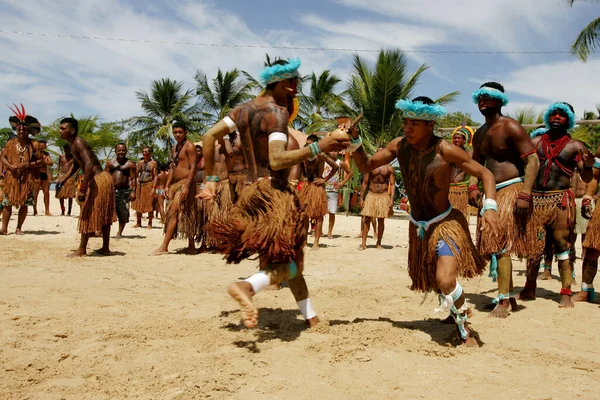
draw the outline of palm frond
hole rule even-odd
[[[591,51],[592,53],[600,44],[600,18],[596,18],[587,26],[581,31],[571,46],[570,50],[571,54],[575,55],[584,62],[586,62]]]

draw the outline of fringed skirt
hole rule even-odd
[[[304,215],[298,198],[285,182],[276,182],[269,179],[262,179],[245,187],[229,214],[229,218],[223,219],[219,217],[212,220],[207,228],[208,234],[222,244],[220,251],[225,254],[228,263],[238,263],[243,260],[254,255],[258,255],[270,263],[289,263],[304,244],[306,232],[303,226]]]
[[[199,224],[199,215],[197,206],[198,202],[195,198],[196,192],[196,185],[192,184],[186,198],[181,199],[181,193],[187,184],[187,178],[177,182],[171,186],[168,194],[169,202],[165,213],[164,232],[166,233],[168,225],[174,220],[177,221],[176,228],[173,237],[183,239],[196,238]]]
[[[600,250],[600,207],[596,207],[589,222],[586,233],[585,239],[582,244],[582,247],[586,248],[590,248]]]
[[[449,200],[453,208],[454,208],[462,212],[468,220],[469,216],[468,203],[468,193],[467,182],[463,183],[451,183],[449,190]]]
[[[32,205],[32,201],[34,188],[34,181],[33,176],[30,172],[30,170],[25,170],[20,172],[15,172],[7,171],[3,183],[4,199],[0,198],[5,206],[12,206],[17,208],[28,205]]]
[[[232,187],[235,194],[234,199],[234,203],[241,194],[246,183],[248,174],[248,170],[243,170],[241,171],[233,172],[229,172],[228,177]]]
[[[424,239],[420,239],[417,233],[417,227],[413,224],[409,223],[409,248],[408,271],[412,281],[411,290],[425,292],[438,289],[436,280],[437,258],[436,249],[440,240],[445,241],[451,250],[457,264],[457,275],[462,278],[470,279],[483,274],[486,264],[485,260],[476,249],[471,238],[468,225],[464,215],[454,208],[447,217],[438,223],[432,224],[426,232]]]
[[[132,209],[139,213],[149,213],[154,211],[154,196],[153,181],[139,183],[136,189],[136,198],[131,204]]]
[[[80,204],[81,208],[78,225],[79,232],[83,234],[92,233],[101,230],[104,226],[109,225],[116,221],[115,191],[111,174],[105,171],[98,174],[89,182],[87,195],[85,201]]]
[[[392,205],[392,201],[387,191],[383,193],[377,193],[369,192],[365,198],[364,207],[361,213],[362,216],[370,217],[375,218],[387,218],[393,215]]]
[[[309,219],[321,218],[328,213],[326,192],[324,186],[319,186],[311,182],[305,182],[299,191],[298,196],[303,207],[306,215]]]
[[[478,218],[477,237],[477,246],[482,255],[487,256],[496,253],[501,253],[504,249],[508,255],[515,255],[519,257],[526,257],[536,250],[528,248],[526,226],[529,221],[529,217],[520,223],[515,216],[514,212],[516,208],[517,197],[523,187],[523,183],[519,182],[497,190],[497,201],[499,228],[498,236],[490,230],[481,231],[481,217]]]
[[[55,198],[60,199],[72,199],[76,197],[77,187],[77,180],[75,175],[74,175],[66,181],[60,189],[55,191]],[[63,179],[64,175],[59,175],[59,180]]]
[[[208,223],[215,220],[218,220],[224,223],[229,220],[230,213],[233,206],[233,199],[234,195],[233,188],[229,180],[223,180],[218,183],[217,187],[216,196],[208,207],[207,213],[208,219]],[[223,247],[223,243],[216,240],[212,235],[208,234],[206,240],[209,247],[217,249]]]

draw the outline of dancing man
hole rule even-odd
[[[68,206],[67,215],[71,216],[73,200],[75,198],[77,189],[76,175],[72,175],[60,188],[55,188],[55,196],[59,201],[61,209],[61,216],[65,216],[65,205],[64,200],[68,198]],[[63,181],[63,179],[72,167],[73,159],[70,146],[67,142],[63,147],[63,154],[59,156],[58,165],[58,177],[57,181]]]
[[[39,180],[35,186],[34,193],[34,202],[33,200],[34,215],[37,215],[37,201],[40,190],[42,191],[45,210],[45,216],[51,216],[50,209],[50,180],[48,167],[52,166],[54,164],[49,153],[45,150],[47,147],[47,141],[44,139],[36,139],[35,141],[38,145],[36,152],[43,161],[43,163],[39,169]]]
[[[169,201],[166,211],[164,226],[164,240],[160,247],[154,251],[154,255],[168,254],[168,246],[171,240],[177,237],[188,240],[188,247],[182,251],[186,254],[197,254],[194,242],[197,234],[198,216],[197,203],[195,198],[196,192],[196,186],[194,182],[194,176],[196,169],[196,148],[187,138],[187,126],[181,121],[175,121],[172,126],[172,131],[177,144],[173,151],[173,159],[166,185],[166,196]]]
[[[527,248],[526,225],[531,212],[531,193],[539,168],[539,161],[530,137],[518,122],[502,114],[501,110],[508,102],[503,86],[495,82],[487,82],[474,92],[472,97],[486,121],[475,133],[473,140],[473,159],[483,165],[493,173],[496,184],[498,208],[500,224],[499,235],[494,235],[490,230],[477,232],[477,242],[481,254],[491,259],[490,268],[490,275],[498,284],[498,295],[492,304],[493,310],[489,315],[493,317],[506,318],[509,314],[509,305],[515,312],[517,307],[513,284],[511,255],[522,257],[529,255],[532,250]],[[478,186],[478,177],[471,176],[468,190],[471,205],[480,208],[482,203],[482,195]]]
[[[111,174],[115,191],[115,205],[119,226],[117,234],[114,238],[120,239],[125,226],[129,221],[130,214],[129,205],[129,201],[136,201],[136,166],[134,162],[127,158],[127,146],[123,143],[118,143],[115,148],[116,159],[110,160],[106,165],[105,171]]]
[[[384,249],[381,243],[385,227],[385,218],[393,216],[393,204],[395,193],[395,172],[392,165],[388,164],[377,168],[365,174],[362,185],[360,199],[361,214],[364,218],[364,223],[362,231],[362,242],[358,249],[365,250],[368,233],[373,219],[377,220],[377,228],[373,234],[377,236],[376,249]],[[385,150],[380,147],[377,152]],[[365,197],[362,196],[366,193]]]
[[[61,120],[59,128],[61,139],[66,140],[70,145],[73,157],[73,163],[71,169],[57,184],[57,191],[81,168],[84,173],[78,189],[77,198],[80,204],[81,211],[79,216],[78,229],[81,234],[80,244],[77,250],[68,257],[85,256],[89,237],[93,235],[98,231],[102,232],[103,246],[96,252],[102,255],[110,255],[110,231],[112,223],[116,220],[115,215],[115,193],[112,176],[107,172],[103,170],[97,157],[87,142],[78,135],[78,120],[70,117]]]
[[[453,166],[450,184],[450,195],[449,199],[452,206],[462,212],[465,216],[469,223],[468,196],[468,192],[467,188],[468,184],[468,178],[466,172],[462,170],[457,166]],[[452,143],[456,146],[464,150],[471,157],[471,152],[466,150],[465,145],[470,145],[474,132],[472,128],[463,124],[455,129],[452,136]]]
[[[0,155],[0,166],[6,168],[3,184],[2,215],[2,227],[0,231],[0,235],[7,235],[9,222],[12,214],[12,208],[16,207],[18,211],[17,227],[14,234],[23,235],[22,227],[27,215],[28,206],[33,204],[34,180],[34,173],[42,166],[44,161],[35,150],[33,143],[29,136],[35,127],[39,130],[40,122],[35,118],[27,114],[22,104],[20,109],[15,104],[15,109],[11,108],[15,115],[9,118],[9,122],[16,135],[7,141],[5,146]]]
[[[446,114],[444,107],[437,105],[428,97],[418,97],[413,100],[400,100],[395,105],[403,114],[404,137],[395,138],[381,151],[368,158],[356,129],[351,129],[352,138],[351,149],[358,168],[365,173],[398,159],[404,183],[411,205],[409,232],[409,274],[412,280],[411,290],[428,292],[434,290],[439,293],[440,307],[435,311],[450,311],[457,325],[461,338],[467,346],[478,346],[471,334],[466,321],[470,313],[461,285],[457,281],[457,277],[472,278],[482,274],[485,267],[485,261],[476,249],[471,239],[467,222],[463,214],[452,207],[448,199],[450,178],[453,165],[482,180],[486,198],[482,211],[483,229],[495,233],[498,223],[496,208],[494,180],[491,172],[470,158],[465,151],[434,135],[433,131],[436,119]]]
[[[140,228],[142,223],[142,217],[144,213],[148,213],[148,229],[152,229],[152,224],[155,207],[158,171],[158,165],[156,161],[152,159],[153,149],[149,146],[144,146],[142,153],[143,159],[138,163],[137,170],[137,188],[135,192],[135,200],[134,198],[130,207],[136,211],[136,224],[133,228]]]
[[[214,219],[208,227],[210,233],[222,241],[228,263],[237,263],[256,254],[260,256],[260,271],[244,281],[229,284],[228,292],[240,305],[243,323],[249,329],[258,325],[258,311],[252,302],[252,297],[261,290],[286,280],[307,324],[311,326],[318,322],[302,272],[304,267],[303,245],[305,240],[304,218],[298,198],[288,183],[289,168],[320,153],[341,150],[349,145],[349,141],[330,137],[298,150],[286,150],[288,143],[288,124],[297,91],[299,59],[278,61],[261,72],[261,80],[266,86],[265,92],[254,99],[233,109],[225,118],[210,129],[203,137],[205,148],[212,148],[215,141],[232,132],[239,131],[243,150],[248,167],[248,183],[230,212],[229,220],[223,223]],[[218,178],[215,174],[214,152],[205,152],[206,188],[202,195],[207,199],[212,199],[216,195]]]

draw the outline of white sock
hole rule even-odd
[[[308,320],[317,316],[317,315],[312,305],[310,298],[307,298],[307,299],[296,302],[305,320]]]
[[[257,293],[262,290],[269,286],[270,286],[270,278],[265,271],[260,271],[249,277],[244,281],[250,283],[253,289],[254,293]]]

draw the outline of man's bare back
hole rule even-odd
[[[73,158],[83,171],[85,180],[91,180],[95,176],[103,171],[100,163],[97,157],[87,142],[78,136],[74,140],[71,146]]]

